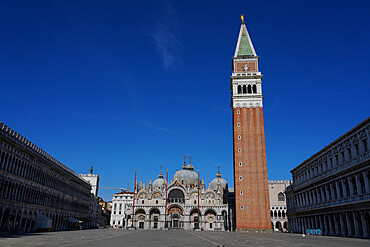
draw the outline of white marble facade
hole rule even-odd
[[[218,171],[215,179],[213,179],[207,188],[203,180],[198,181],[198,173],[195,172],[190,160],[189,165],[184,164],[181,170],[176,172],[171,182],[167,182],[161,170],[157,179],[147,184],[139,182],[136,187],[134,213],[132,202],[128,200],[120,202],[117,197],[130,197],[134,195],[125,192],[114,194],[112,201],[112,216],[111,225],[115,227],[123,227],[141,229],[164,229],[168,228],[175,229],[190,229],[199,228],[203,230],[212,230],[225,231],[228,227],[228,204],[224,200],[224,190],[227,189],[227,183]],[[198,210],[198,183],[199,181],[199,213]],[[166,208],[166,186],[167,188],[167,211]],[[113,208],[116,202],[116,210]]]

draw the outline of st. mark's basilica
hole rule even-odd
[[[199,174],[195,171],[190,159],[187,165],[185,159],[181,170],[176,171],[171,181],[166,180],[161,170],[158,178],[146,185],[142,182],[138,183],[136,192],[135,205],[130,204],[126,204],[126,214],[130,220],[133,209],[135,213],[134,218],[135,226],[131,221],[127,219],[127,227],[131,226],[141,229],[156,229],[171,228],[192,229],[197,228],[209,230],[228,230],[228,224],[227,182],[221,176],[220,172],[218,171],[215,178],[206,186],[204,180],[199,178]]]

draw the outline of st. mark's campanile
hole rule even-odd
[[[231,105],[233,113],[233,147],[234,169],[235,200],[236,230],[261,229],[271,229],[269,206],[269,197],[267,169],[264,126],[263,113],[262,76],[258,69],[258,62],[259,58],[256,53],[247,30],[244,20],[244,16],[241,16],[242,23],[240,29],[236,48],[232,62],[232,75],[230,78],[230,88],[232,91],[232,96]]]

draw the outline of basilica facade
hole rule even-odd
[[[224,231],[228,229],[227,183],[221,176],[219,170],[214,179],[206,186],[203,179],[201,181],[190,160],[188,165],[184,162],[182,169],[176,172],[171,181],[167,181],[161,171],[157,179],[146,184],[141,182],[137,184],[135,194],[134,205],[131,203],[124,204],[122,211],[114,211],[114,204],[112,215],[122,212],[122,223],[119,225],[126,225],[127,228],[146,229],[190,229],[213,230]]]

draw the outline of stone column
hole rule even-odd
[[[295,225],[292,226],[293,230],[293,232],[298,232],[299,234],[300,230],[300,224],[299,226],[300,223],[297,217],[295,217],[294,220]]]
[[[306,229],[310,229],[311,227],[310,221],[310,217],[308,216],[305,217],[306,221]]]
[[[323,228],[323,224],[322,219],[323,221],[323,216],[319,215],[318,218],[319,224],[319,228],[321,231],[321,233],[324,229]]]
[[[324,224],[324,230],[326,235],[327,235],[329,231],[328,232],[327,218],[329,216],[325,215],[323,216]]]
[[[355,177],[355,181],[357,188],[357,192],[359,196],[361,194],[365,192],[363,191],[362,191],[360,179],[361,174],[356,174]]]
[[[333,230],[334,226],[332,224],[332,219],[333,215],[329,214],[331,215],[328,215],[329,225],[329,229],[330,235],[334,235],[334,228]]]
[[[342,217],[342,215],[341,214],[337,215],[339,216],[339,219],[341,227],[341,236],[345,236],[345,228],[344,223]]]
[[[149,214],[146,214],[145,225],[145,227],[143,228],[150,229],[151,229],[151,219]]]
[[[358,224],[361,222],[358,222],[356,213],[354,212],[353,211],[352,215],[354,222],[355,230],[355,234],[354,232],[355,237],[359,237],[360,235],[359,228]]]
[[[321,202],[324,203],[325,201],[325,193],[324,195],[325,191],[323,187],[323,186],[320,187],[320,193],[321,191],[320,195],[321,193]]]
[[[325,189],[327,202],[331,201],[331,197],[329,195],[329,188],[330,190],[329,185],[325,185]]]
[[[340,222],[338,221],[338,217],[340,217],[340,216],[339,214],[335,214],[333,215],[334,219],[335,229],[335,234],[338,236],[342,235],[341,234],[341,232],[339,230],[339,226]]]
[[[291,231],[295,232],[299,232],[299,226],[298,219],[295,217],[293,220],[293,224],[295,224],[290,226]]]
[[[364,171],[363,174],[365,186],[366,193],[369,193],[370,192],[369,183],[369,171]]]
[[[312,216],[310,216],[310,229],[314,229],[315,228],[314,221],[314,217]]]
[[[303,193],[305,194],[305,201],[304,206],[308,206],[309,205],[308,192]]]
[[[353,197],[354,193],[353,185],[351,181],[351,177],[348,177],[347,179],[349,184],[350,194],[351,197],[352,195]]]
[[[331,193],[330,192],[331,196],[331,200],[335,200],[336,199],[335,196],[333,185],[333,183],[330,183],[329,185]]]
[[[343,198],[346,198],[347,196],[347,190],[345,184],[345,180],[346,178],[342,179],[341,180],[343,192]]]
[[[340,194],[341,196],[339,185],[339,183],[337,179],[335,182],[335,187],[337,194],[337,198],[341,198],[341,197]]]
[[[346,215],[347,225],[348,232],[348,236],[352,236],[353,235],[351,225],[349,214],[349,213],[344,214]]]
[[[367,223],[365,218],[366,214],[366,212],[361,212],[361,220],[363,231],[363,236],[361,237],[368,238],[369,236],[369,230],[367,226]]]

